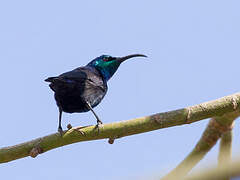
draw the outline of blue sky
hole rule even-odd
[[[46,1],[0,1],[0,67],[1,85],[0,102],[1,110],[0,147],[16,144],[49,134],[57,131],[57,123],[58,111],[51,91],[44,79],[86,64],[95,57],[104,54],[116,56],[122,56],[134,53],[142,53],[148,55],[148,59],[139,58],[131,60],[121,65],[118,71],[108,84],[108,92],[101,104],[94,109],[105,123],[123,120],[181,108],[222,97],[239,91],[240,41],[240,20],[239,1],[204,0],[198,1],[159,1],[155,0],[141,1],[105,1]],[[32,180],[55,179],[60,180],[78,178],[89,180],[96,179],[102,180],[121,179],[156,179],[173,168],[189,153],[200,137],[208,121],[204,120],[193,124],[170,128],[119,139],[112,145],[108,144],[106,140],[78,143],[53,150],[39,156],[35,159],[26,158],[3,164],[0,169],[1,177],[13,180],[18,179]],[[95,120],[92,114],[88,112],[79,114],[63,114],[63,127],[70,123],[74,126],[95,124]],[[218,144],[198,166],[203,168],[211,164],[216,165]],[[239,124],[237,120],[234,131],[233,150],[235,156],[240,146]]]

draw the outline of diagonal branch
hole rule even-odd
[[[226,113],[230,112],[239,111],[240,101],[240,92],[232,95],[221,98],[216,100],[185,108],[181,109],[152,115],[135,119],[105,124],[101,125],[99,134],[95,126],[90,126],[82,128],[80,132],[80,127],[72,128],[65,132],[62,138],[58,133],[51,134],[47,136],[40,138],[27,142],[13,146],[2,148],[0,150],[0,163],[8,162],[17,159],[29,156],[36,157],[38,154],[43,153],[52,149],[77,142],[86,141],[109,138],[109,143],[113,143],[114,139],[127,136],[146,132],[169,127],[186,124],[192,123],[197,121],[215,116],[220,116]]]
[[[221,138],[219,152],[218,159],[218,163],[219,167],[223,167],[229,165],[231,163],[231,159],[232,143],[232,131],[228,131],[224,133],[223,134]],[[221,178],[221,180],[230,180],[230,173],[228,176],[227,173],[225,178]]]
[[[235,177],[239,177],[234,179],[239,179],[240,175],[240,160],[238,157],[237,161],[235,161],[226,165],[220,166],[214,167],[216,168],[211,168],[207,170],[201,170],[201,171],[188,176],[182,180],[221,180],[230,176],[231,178]],[[176,179],[178,180],[178,178]]]
[[[202,135],[202,136],[192,151],[177,167],[164,177],[163,176],[162,180],[169,179],[177,179],[181,178],[189,173],[189,172],[210,150],[216,143],[219,138],[224,134],[227,133],[232,130],[234,120],[240,115],[239,110],[235,112],[227,113],[221,116],[213,117],[210,121]]]
[[[227,131],[229,132],[224,133],[221,138],[220,145],[218,160],[219,166],[221,166],[227,164],[231,162],[231,158],[232,142],[232,131]]]

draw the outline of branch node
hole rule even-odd
[[[233,128],[233,123],[230,125],[223,125],[218,122],[215,118],[211,118],[213,119],[210,121],[210,126],[214,127],[214,129],[217,129],[220,133],[221,134],[226,133],[224,132],[231,131]]]
[[[40,154],[43,153],[43,149],[39,146],[39,144],[41,140],[40,140],[37,145],[34,146],[30,152],[29,155],[30,156],[33,158],[38,157],[36,156]]]
[[[37,146],[38,147],[34,147],[30,152],[29,155],[33,158],[34,158],[38,155],[42,153],[43,153],[43,151],[41,147]]]
[[[199,106],[202,110],[203,111],[207,111],[208,109],[206,106],[206,104],[202,103],[203,104],[199,104]]]
[[[120,137],[121,136],[113,136],[115,137],[110,137],[108,141],[109,144],[113,144],[115,140],[116,139]]]
[[[190,107],[189,106],[187,114],[186,123],[188,124],[192,123],[190,121],[192,108]]]
[[[158,124],[159,125],[161,126],[159,127],[163,127],[164,119],[164,115],[160,113],[156,114],[152,116],[151,115],[151,120],[152,120]]]
[[[70,124],[67,125],[68,130],[72,129],[72,125]]]
[[[237,110],[237,105],[238,107],[237,100],[236,96],[233,96],[232,99],[233,109],[236,110]]]
[[[113,144],[115,139],[109,138],[108,142],[109,144]]]
[[[43,149],[40,147],[40,143],[42,140],[42,138],[39,139],[39,140],[29,153],[29,155],[33,158],[38,157],[36,156],[40,154],[43,153]]]

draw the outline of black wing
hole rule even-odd
[[[61,93],[66,93],[73,90],[75,87],[79,86],[83,86],[87,78],[87,74],[83,71],[79,70],[74,70],[62,74],[56,77],[50,77],[44,80],[47,82],[50,82],[50,87],[54,92]]]
[[[75,69],[72,71],[67,72],[62,74],[57,77],[49,77],[44,81],[51,82],[50,87],[53,91],[62,94],[70,94],[70,92],[72,96],[79,96],[79,95],[84,99],[92,104],[96,104],[94,99],[98,100],[103,98],[106,93],[107,89],[107,85],[106,84],[103,80],[101,74],[100,76],[99,72],[94,69],[90,69],[86,67],[82,67]]]

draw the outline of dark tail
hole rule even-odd
[[[50,77],[44,80],[47,82],[54,82],[55,79],[56,81],[57,77]]]

